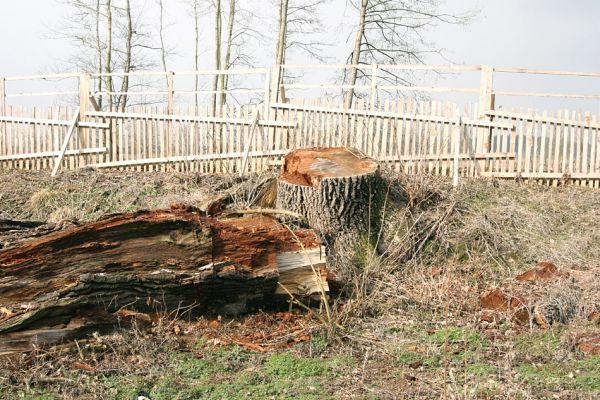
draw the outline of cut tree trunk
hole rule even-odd
[[[354,259],[358,243],[364,240],[368,242],[377,231],[376,224],[379,220],[381,205],[379,168],[376,161],[363,155],[360,151],[348,148],[310,148],[295,150],[286,155],[281,173],[278,179],[277,207],[297,213],[305,217],[310,227],[319,232],[327,243],[329,252],[328,265],[337,269],[336,273],[343,273],[346,265]]]
[[[98,331],[112,329],[128,309],[146,313],[167,312],[178,310],[178,314],[239,314],[268,306],[288,297],[287,291],[302,299],[328,292],[321,246],[313,231],[305,229],[289,230],[270,217],[258,216],[223,219],[207,217],[186,208],[173,208],[169,210],[143,211],[131,214],[121,214],[37,237],[0,252],[0,354],[31,349],[33,344],[50,345]]]

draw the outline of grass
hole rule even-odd
[[[470,347],[476,346],[479,347],[483,345],[484,339],[476,332],[466,329],[458,327],[450,327],[447,329],[442,329],[435,332],[428,338],[431,342],[441,346],[445,344],[447,337],[448,343],[453,344],[462,343],[466,341],[466,344]]]
[[[516,336],[514,340],[515,349],[520,353],[526,354],[534,358],[546,358],[550,355],[555,354],[561,347],[561,337],[568,329],[564,326],[554,326],[547,330],[529,332],[525,332]]]
[[[81,398],[96,397],[106,399],[129,399],[141,391],[148,393],[153,400],[194,399],[245,399],[249,398],[266,399],[328,399],[334,397],[328,384],[331,379],[335,379],[341,369],[353,361],[343,356],[313,357],[285,352],[266,354],[251,353],[238,346],[212,346],[201,340],[191,351],[177,350],[168,345],[151,349],[147,360],[156,364],[141,368],[141,374],[135,368],[127,371],[121,363],[131,357],[126,354],[116,354],[122,359],[114,371],[81,373],[68,369],[62,373],[66,383],[44,387],[34,384],[28,389],[0,388],[3,399],[58,399],[68,393],[69,398]],[[138,350],[132,354],[142,353]]]
[[[401,365],[414,365],[419,366],[423,365],[427,367],[438,367],[441,365],[441,361],[440,356],[436,355],[430,355],[414,352],[401,352],[397,357],[395,361]]]
[[[600,244],[600,197],[595,190],[571,187],[547,188],[509,182],[467,181],[460,190],[453,190],[447,180],[424,176],[389,176],[392,183],[379,249],[364,241],[356,259],[357,289],[365,291],[335,305],[345,327],[332,338],[323,331],[313,331],[308,342],[266,353],[256,353],[235,345],[216,344],[205,337],[206,331],[192,329],[196,321],[184,322],[191,332],[175,337],[153,333],[134,335],[122,333],[123,339],[101,339],[98,350],[83,350],[84,360],[95,368],[92,372],[72,369],[72,361],[82,357],[76,352],[55,356],[41,354],[12,364],[0,373],[0,398],[74,398],[128,399],[143,389],[154,399],[239,399],[418,398],[483,398],[490,399],[593,398],[600,395],[600,357],[584,357],[565,339],[590,327],[580,318],[568,326],[556,325],[547,330],[516,326],[508,320],[486,325],[480,321],[479,296],[486,288],[510,283],[515,275],[543,259],[554,261],[561,269],[573,268],[599,274]],[[90,172],[63,175],[56,182],[33,178],[31,174],[2,172],[0,208],[15,218],[57,219],[68,218],[94,219],[107,212],[130,211],[167,205],[175,199],[193,204],[206,193],[238,184],[225,178],[154,173],[120,173],[103,175]],[[264,334],[269,328],[243,325],[238,319],[223,324],[226,334],[242,330]],[[599,304],[597,287],[582,287],[580,299],[588,305]],[[26,380],[41,375],[69,379],[64,383]]]
[[[525,363],[518,365],[517,369],[520,379],[535,387],[542,388],[554,391],[559,391],[563,389],[580,390],[585,392],[600,393],[600,356],[592,356],[587,359],[572,362],[566,365],[559,363],[552,362],[539,364]]]
[[[467,372],[473,374],[477,378],[482,379],[491,376],[496,376],[498,373],[498,369],[495,365],[484,363],[476,363],[468,366],[466,369]]]

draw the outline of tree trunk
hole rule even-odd
[[[199,69],[199,21],[198,0],[193,0],[194,31],[195,33],[194,58],[195,71],[197,72]],[[195,102],[195,110],[196,116],[198,112],[199,100],[199,94],[197,93],[199,90],[199,75],[194,73],[194,78]]]
[[[167,72],[166,51],[164,39],[164,7],[163,0],[158,1],[160,11],[159,16],[159,35],[161,51],[161,61],[164,72]],[[166,87],[169,88],[169,78],[165,74],[166,83]]]
[[[140,312],[172,312],[195,314],[239,314],[280,302],[288,297],[287,290],[302,300],[328,291],[321,246],[313,232],[306,229],[290,231],[271,218],[258,216],[217,220],[184,208],[174,208],[169,210],[143,211],[131,214],[120,214],[32,239],[0,252],[0,353],[30,349],[35,340],[36,345],[51,345],[96,331],[112,329],[124,309],[131,309]]]
[[[100,22],[101,18],[100,9],[100,0],[96,0],[95,17],[95,31],[96,47],[98,62],[97,66],[97,70],[98,74],[102,74],[103,70],[102,55],[102,50],[100,32]],[[96,88],[97,92],[102,92],[102,78],[100,75],[97,80]],[[100,95],[98,99],[98,106],[101,111],[102,109],[102,95]]]
[[[107,36],[106,59],[105,69],[106,75],[106,84],[108,95],[108,103],[109,111],[113,111],[113,99],[110,93],[114,91],[112,76],[110,75],[112,72],[112,9],[111,0],[107,0],[106,4],[107,26]]]
[[[233,40],[233,32],[235,20],[236,6],[236,0],[229,0],[229,14],[227,32],[227,38],[224,62],[222,68],[227,71],[231,66],[231,56]],[[219,106],[221,109],[226,102],[227,96],[225,92],[228,86],[228,75],[221,75],[220,88],[220,97]]]
[[[279,19],[278,35],[276,51],[276,57],[275,61],[277,67],[275,76],[272,78],[276,81],[274,88],[275,101],[286,101],[284,89],[282,86],[283,78],[283,72],[281,65],[285,63],[285,58],[287,47],[288,11],[289,13],[289,0],[280,0]]]
[[[360,61],[362,42],[365,30],[366,14],[368,4],[368,0],[359,0],[361,1],[359,9],[359,21],[355,39],[355,42],[351,59],[351,65],[349,78],[346,84],[354,86],[357,80],[358,65]],[[351,108],[354,96],[355,89],[351,88],[347,90],[344,100],[344,106],[347,110]]]
[[[277,42],[276,55],[276,65],[280,65],[284,63],[285,59],[286,46],[287,38],[287,26],[288,8],[289,0],[280,0],[278,36]]]
[[[277,207],[303,215],[307,220],[310,227],[318,231],[327,244],[329,252],[328,265],[341,274],[353,257],[357,246],[364,240],[370,241],[377,231],[381,206],[379,168],[377,162],[363,155],[358,150],[345,148],[312,148],[292,151],[285,157],[282,171],[278,179]]]
[[[222,23],[221,14],[221,0],[215,0],[215,69],[220,71],[221,67],[221,27]],[[216,117],[217,107],[217,98],[218,100],[217,90],[220,77],[220,74],[215,74],[213,78],[212,91],[213,91],[212,100],[212,115]]]
[[[123,77],[121,91],[123,93],[120,98],[120,109],[124,112],[126,107],[128,98],[127,93],[129,89],[129,77],[128,73],[131,71],[132,53],[132,46],[133,28],[131,12],[131,7],[130,0],[126,0],[126,4],[127,30],[126,45],[125,54],[124,71],[125,75]]]

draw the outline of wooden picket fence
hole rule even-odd
[[[209,173],[240,173],[260,171],[277,166],[282,155],[295,148],[331,146],[353,147],[395,169],[407,173],[427,173],[458,177],[494,176],[499,178],[530,179],[555,185],[566,182],[600,188],[600,124],[597,116],[568,111],[553,113],[518,109],[482,112],[474,105],[461,108],[455,104],[407,99],[387,100],[378,105],[359,99],[352,109],[344,109],[340,103],[321,100],[312,100],[239,106],[227,105],[214,117],[209,107],[168,108],[157,106],[142,106],[129,109],[125,112],[81,111],[73,107],[27,108],[6,107],[5,116],[0,116],[0,168],[45,169],[55,168],[74,169],[86,167],[137,170],[156,170],[195,171]]]

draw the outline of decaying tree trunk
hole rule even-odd
[[[187,208],[174,208],[169,210],[142,211],[131,214],[120,214],[34,238],[0,252],[0,354],[30,349],[33,343],[49,345],[97,331],[113,328],[123,315],[123,310],[155,312],[178,310],[192,314],[236,314],[267,306],[288,297],[288,291],[296,297],[305,298],[327,292],[326,271],[321,256],[324,252],[313,231],[305,229],[289,230],[270,217],[258,216],[223,219],[207,217]]]
[[[321,233],[329,248],[329,267],[334,266],[341,273],[341,268],[353,259],[357,243],[363,240],[370,240],[374,233],[374,222],[378,221],[381,206],[380,195],[381,189],[378,163],[357,150],[348,148],[311,148],[295,150],[286,155],[281,173],[278,179],[277,207],[291,211],[305,216],[310,227]]]

